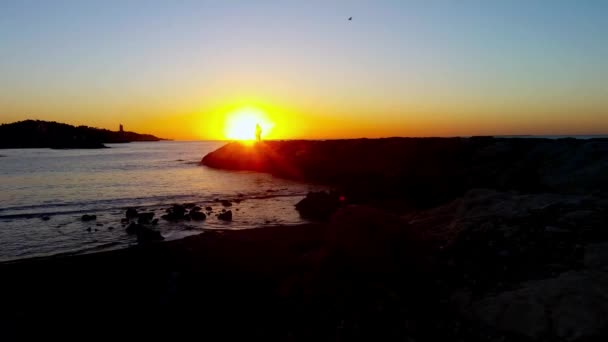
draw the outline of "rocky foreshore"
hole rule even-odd
[[[471,188],[484,188],[530,192],[584,193],[608,191],[608,139],[557,139],[472,137],[468,138],[399,138],[311,141],[264,141],[252,146],[236,142],[230,143],[202,158],[202,164],[214,168],[267,172],[280,177],[330,184],[365,200],[381,197],[406,198],[418,205],[433,206],[462,195]]]
[[[11,336],[80,336],[79,330],[96,330],[99,336],[127,336],[180,339],[192,336],[214,340],[246,339],[292,341],[604,341],[608,336],[608,199],[607,192],[608,140],[572,140],[470,138],[466,139],[394,139],[312,142],[266,142],[251,146],[229,144],[203,158],[203,164],[227,169],[254,170],[333,186],[335,191],[311,193],[296,206],[301,215],[318,223],[288,227],[268,227],[246,231],[210,231],[178,241],[146,243],[125,250],[77,256],[48,258],[0,264],[0,291],[4,296],[0,316],[1,328]],[[126,211],[123,224],[144,241],[157,240],[151,214],[132,209]],[[160,219],[171,221],[204,219],[203,205],[186,204],[169,207]],[[51,330],[27,329],[31,325],[51,322]],[[60,328],[69,321],[72,329]]]

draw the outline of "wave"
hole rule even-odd
[[[125,198],[106,199],[97,201],[84,202],[70,202],[6,207],[0,209],[0,219],[4,220],[9,219],[30,219],[45,216],[71,215],[75,214],[94,213],[126,210],[127,208],[134,207],[141,209],[146,209],[185,203],[210,204],[222,200],[232,201],[236,202],[250,200],[258,200],[287,197],[304,196],[307,192],[284,192],[288,189],[281,189],[270,191],[262,191],[254,193],[244,194],[241,193],[228,195],[216,194],[211,194],[204,196],[191,195],[189,194],[169,196],[156,196]],[[65,208],[65,210],[57,210],[60,208]]]

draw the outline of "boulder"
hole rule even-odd
[[[211,212],[213,210],[212,207],[208,206],[204,208],[206,209],[205,210],[209,212]]]
[[[148,224],[153,218],[155,214],[152,212],[148,212],[146,213],[139,213],[138,216],[138,223],[141,224]]]
[[[160,232],[144,226],[139,226],[139,227],[136,232],[138,242],[142,243],[155,241],[159,241],[164,240],[164,238],[161,234]]]
[[[50,220],[50,216],[46,215],[45,215],[40,218],[44,221],[46,221]]]
[[[546,338],[553,340],[575,341],[586,339],[592,340],[600,338],[608,325],[608,300],[604,289],[608,288],[608,276],[605,272],[583,271],[571,271],[554,278],[525,282],[518,289],[484,297],[473,302],[470,309],[475,317],[491,327],[506,332],[519,334],[532,339]]]
[[[138,242],[160,241],[164,239],[160,232],[157,231],[140,224],[133,222],[126,228],[127,234],[136,234]]]
[[[125,213],[126,219],[134,219],[138,217],[138,214],[137,209],[133,208],[128,208]]]
[[[132,222],[127,226],[126,231],[129,234],[135,234],[139,228],[140,226],[140,225],[134,222]]]
[[[186,212],[186,208],[182,205],[176,204],[166,210],[167,214],[160,217],[162,218],[170,221],[189,220],[190,218]]]
[[[219,219],[225,221],[232,221],[232,211],[230,210],[227,211],[222,213],[221,212],[218,216]]]
[[[321,192],[311,192],[307,194],[307,196],[295,205],[296,209],[300,214],[300,216],[307,219],[320,220],[326,220],[341,206],[341,198],[337,193],[320,191]]]
[[[199,206],[195,206],[191,208],[190,211],[191,212],[195,212],[200,211],[203,209]]]
[[[201,221],[206,219],[206,215],[203,213],[199,211],[191,211],[190,214],[190,216],[192,220]]]
[[[84,222],[95,220],[97,219],[96,215],[90,215],[86,214],[82,216],[81,219]]]
[[[230,201],[226,200],[222,200],[221,203],[223,206],[228,207],[232,206],[232,203]]]
[[[401,221],[399,217],[375,208],[351,205],[341,208],[331,219],[327,233],[325,244],[329,251],[351,265],[355,269],[366,272],[382,272],[392,269],[398,250],[406,248],[399,237],[403,230]]]

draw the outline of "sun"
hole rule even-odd
[[[264,137],[268,136],[274,125],[269,119],[267,114],[262,110],[255,108],[242,108],[229,113],[226,116],[225,129],[225,138],[232,140],[253,141],[256,137],[256,125],[260,124],[261,130],[261,136]]]

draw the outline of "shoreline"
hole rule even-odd
[[[340,191],[310,193],[297,205],[298,211],[321,222],[294,226],[262,226],[247,230],[210,231],[173,241],[153,242],[114,251],[0,263],[0,293],[4,293],[4,306],[0,311],[0,327],[11,334],[39,334],[25,328],[33,324],[49,324],[54,328],[43,333],[59,337],[79,336],[82,330],[98,329],[104,337],[126,332],[127,336],[181,338],[193,335],[215,339],[310,340],[358,340],[575,341],[601,340],[608,336],[608,300],[604,294],[608,278],[608,204],[607,187],[608,141],[539,141],[480,138],[472,139],[403,139],[314,142],[266,142],[247,148],[232,142],[209,154],[216,166],[326,181]],[[178,205],[167,211],[170,219],[184,219],[185,209]],[[195,217],[194,203],[188,215]],[[71,324],[68,330],[62,328],[67,320]]]

